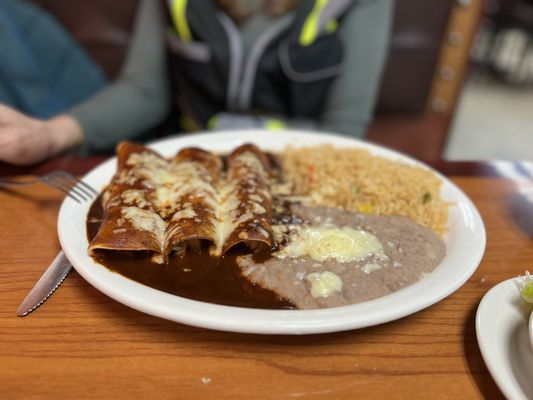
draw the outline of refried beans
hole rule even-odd
[[[333,258],[317,260],[307,256],[278,258],[274,256],[263,262],[256,262],[251,255],[241,256],[236,260],[243,274],[249,281],[273,292],[295,304],[298,309],[309,309],[342,306],[362,302],[389,294],[420,280],[424,275],[433,271],[445,256],[446,247],[442,239],[430,230],[414,223],[405,217],[368,215],[331,208],[296,205],[291,207],[292,213],[300,219],[302,225],[314,226],[347,227],[366,232],[376,237],[381,245],[381,251],[349,262],[340,262]],[[321,286],[326,288],[321,292],[313,293],[321,279],[325,281]]]

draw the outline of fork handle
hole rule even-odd
[[[37,180],[21,181],[12,180],[6,179],[0,179],[0,187],[20,186],[24,186],[33,184],[37,182]]]

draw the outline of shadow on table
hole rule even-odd
[[[216,341],[229,343],[237,347],[241,345],[248,349],[250,345],[267,345],[277,347],[297,346],[302,348],[317,345],[323,345],[327,346],[354,341],[354,331],[358,337],[374,337],[387,334],[383,332],[382,327],[388,324],[348,331],[323,334],[295,335],[267,335],[247,333],[224,332],[187,325],[167,320],[150,315],[126,306],[107,296],[83,280],[79,274],[75,273],[75,279],[80,279],[78,289],[91,305],[101,309],[101,315],[114,314],[117,323],[127,326],[144,327],[158,336],[158,341],[165,342],[176,342],[176,334],[180,334],[180,340],[184,339],[191,342],[207,342]],[[136,321],[133,325],[130,321]]]
[[[510,199],[509,204],[512,216],[514,221],[517,225],[529,238],[533,238],[533,185],[529,192],[522,193],[518,193]]]
[[[502,393],[491,376],[482,358],[477,340],[475,324],[477,307],[477,301],[476,305],[469,311],[466,326],[465,324],[463,335],[463,343],[465,356],[470,373],[484,398],[489,399],[505,399]]]
[[[517,298],[515,304],[517,308],[524,310],[524,319],[517,322],[513,328],[512,340],[508,343],[509,349],[509,354],[514,356],[509,359],[512,371],[518,385],[527,399],[533,399],[533,381],[532,377],[533,365],[533,355],[530,342],[528,326],[528,319],[529,315],[532,311],[529,304],[525,305],[521,298]]]

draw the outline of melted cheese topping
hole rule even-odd
[[[125,191],[121,193],[121,198],[125,205],[134,205],[140,208],[145,208],[149,206],[149,204],[146,199],[146,192],[141,190],[131,189]]]
[[[215,254],[219,254],[223,245],[230,235],[238,225],[236,219],[236,212],[240,202],[237,194],[237,190],[231,185],[224,185],[221,189],[219,199],[220,197],[220,205],[217,210],[217,219],[215,243]]]
[[[135,207],[125,207],[121,209],[122,216],[126,221],[130,222],[134,229],[145,231],[151,233],[157,240],[161,248],[163,247],[166,226],[165,223],[157,213]]]
[[[187,207],[175,213],[172,217],[172,221],[177,221],[181,219],[189,219],[197,217],[197,215],[195,211],[192,207]]]
[[[145,151],[138,153],[133,153],[129,155],[125,165],[131,166],[148,165],[151,167],[156,167],[158,166],[163,167],[167,162],[166,160],[149,151]]]
[[[310,293],[314,298],[321,297],[328,297],[337,292],[342,292],[342,288],[343,284],[341,278],[337,275],[330,271],[311,273],[306,276],[306,280],[311,284]]]
[[[245,151],[237,156],[234,163],[239,164],[236,170],[240,175],[256,176],[263,180],[267,178],[266,172],[261,161],[257,158],[256,154],[250,151]]]
[[[165,239],[179,232],[181,228],[178,224],[165,233],[166,221],[178,221],[182,219],[194,219],[198,223],[211,223],[215,229],[213,240],[215,256],[220,254],[224,245],[231,235],[241,224],[251,221],[267,212],[262,202],[270,197],[269,191],[262,187],[262,183],[267,181],[267,173],[255,153],[248,151],[241,153],[234,158],[227,178],[216,183],[204,165],[194,161],[169,161],[148,151],[132,153],[125,163],[130,168],[118,177],[118,183],[136,185],[141,184],[144,189],[130,189],[123,192],[120,198],[125,206],[123,210],[123,218],[131,222],[134,228],[153,233],[164,246]],[[205,220],[198,218],[199,207],[208,212],[203,213]],[[267,239],[269,234],[264,230],[259,233]],[[246,240],[245,232],[241,232],[240,239]],[[154,212],[146,211],[148,207],[153,207]]]
[[[199,199],[214,216],[216,205],[216,191],[211,182],[212,178],[204,166],[196,162],[188,161],[169,162],[150,152],[132,153],[125,164],[132,167],[128,174],[142,181],[144,186],[152,189],[149,195],[150,202],[163,219],[167,219],[179,210],[184,208],[184,202],[191,198]],[[134,197],[132,192],[126,204],[137,204],[140,200]],[[171,219],[175,220],[182,218],[194,218],[177,216]],[[143,193],[138,191],[139,196]]]
[[[366,264],[360,269],[364,272],[368,274],[372,272],[380,269],[383,268],[381,265],[373,263],[370,263]]]
[[[217,218],[215,244],[214,255],[220,254],[223,246],[233,232],[242,224],[266,212],[262,204],[264,198],[263,193],[265,191],[259,189],[258,181],[265,180],[266,173],[262,165],[253,152],[244,152],[236,157],[233,162],[235,166],[233,166],[227,181],[223,182],[219,190],[219,206],[216,214]],[[239,185],[239,184],[245,182],[249,185],[245,193]],[[246,232],[240,232],[238,238],[242,240],[248,239],[248,235],[242,235]],[[238,208],[244,203],[247,205],[242,210]]]
[[[334,259],[342,263],[353,261],[362,260],[372,255],[375,255],[382,259],[386,257],[383,251],[382,245],[376,237],[368,232],[361,230],[356,230],[349,227],[343,227],[320,226],[316,227],[306,227],[298,229],[289,236],[289,244],[274,255],[279,258],[283,258],[288,257],[293,258],[307,256],[316,261],[323,261],[329,259]]]
[[[211,208],[216,207],[216,192],[210,181],[210,177],[205,169],[202,165],[191,162],[183,162],[178,164],[169,164],[165,170],[156,171],[147,176],[151,185],[155,188],[152,194],[152,202],[157,210],[166,216],[175,212],[180,204],[188,197],[195,197],[199,199],[207,206]]]

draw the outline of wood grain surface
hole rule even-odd
[[[525,211],[516,209],[517,184],[497,177],[458,177],[453,179],[471,198],[480,211],[486,224],[488,239],[486,252],[479,268],[463,287],[439,303],[408,317],[375,327],[332,334],[301,336],[271,336],[224,333],[186,326],[142,314],[110,299],[88,284],[74,270],[55,294],[39,310],[24,318],[17,317],[14,311],[59,249],[56,231],[56,220],[61,197],[52,190],[40,185],[12,190],[0,190],[0,398],[107,398],[238,399],[353,399],[357,398],[386,399],[407,398],[412,399],[503,398],[486,368],[477,345],[474,320],[479,300],[493,285],[533,268],[533,240],[515,219]]]

